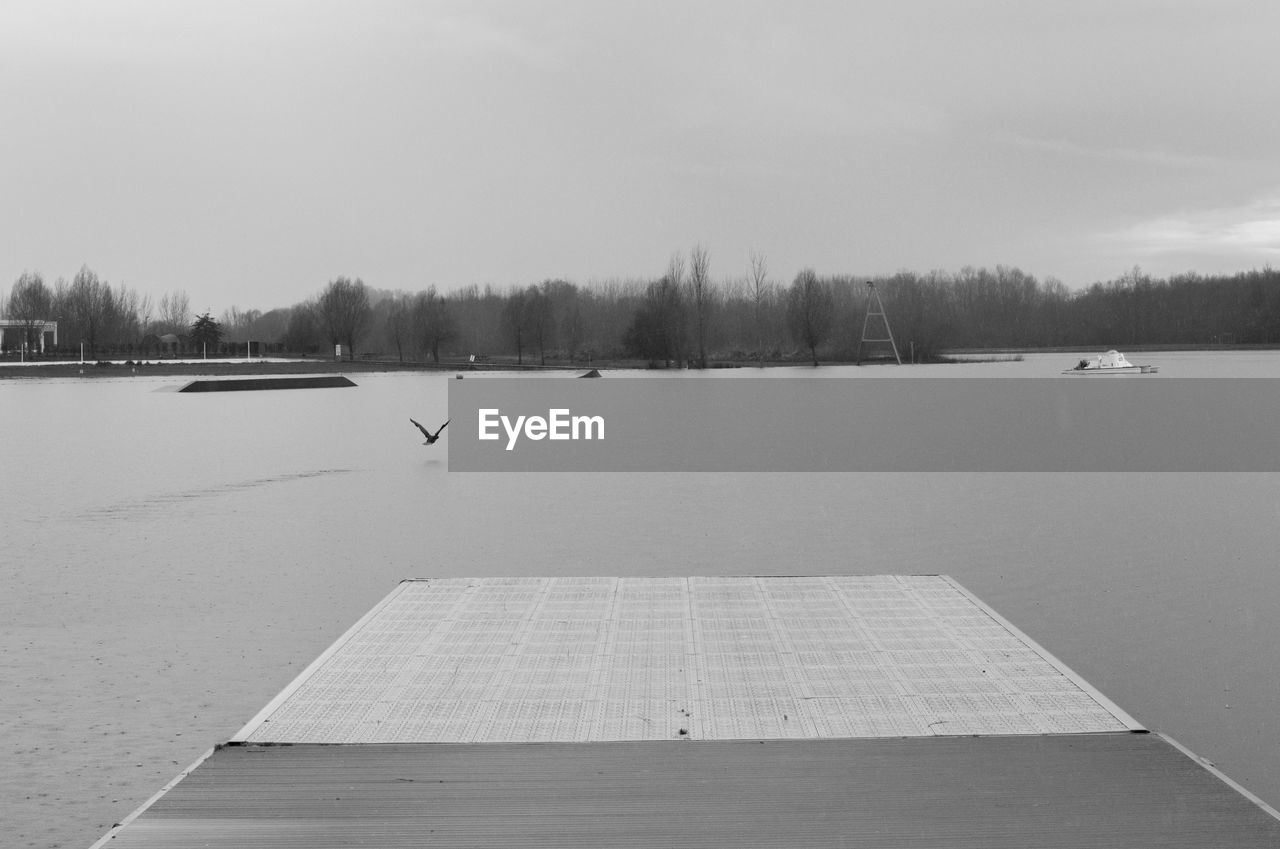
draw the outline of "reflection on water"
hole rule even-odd
[[[10,780],[21,787],[15,823],[20,845],[88,845],[210,746],[229,737],[401,578],[440,575],[604,575],[944,573],[953,575],[1141,721],[1183,742],[1272,804],[1280,803],[1280,745],[1272,727],[1280,708],[1280,569],[1280,481],[1271,474],[670,474],[448,474],[447,441],[427,447],[408,418],[444,421],[449,375],[364,375],[355,389],[183,394],[152,378],[1,381],[3,512],[0,516],[0,667],[7,704],[2,727]],[[1149,354],[1164,376],[1280,376],[1278,354]],[[1055,374],[1068,355],[1039,355],[1016,362],[901,370],[931,376]],[[887,368],[818,370],[825,376],[896,376]]]

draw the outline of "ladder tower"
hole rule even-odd
[[[862,335],[858,345],[855,362],[860,364],[862,360],[862,349],[864,343],[879,343],[888,342],[898,365],[902,364],[882,302],[880,298],[874,281],[868,279],[867,311],[865,315]],[[868,336],[869,325],[873,316],[878,317],[883,325],[884,338],[873,338]]]

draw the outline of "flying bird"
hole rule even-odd
[[[448,420],[434,433],[416,421],[411,418],[410,420],[423,434],[427,438],[423,444],[429,445],[433,444],[438,440],[441,433],[448,424],[450,420]]]

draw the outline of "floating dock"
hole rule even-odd
[[[1167,738],[1146,729],[958,584],[943,576],[506,578],[407,580],[357,623],[229,741],[211,752],[95,846],[643,846],[979,846],[1272,847],[1280,845],[1280,816]]]

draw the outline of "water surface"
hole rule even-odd
[[[212,745],[230,737],[322,650],[406,576],[949,573],[1138,719],[1188,746],[1273,805],[1280,805],[1280,568],[1280,479],[1274,474],[951,473],[841,474],[449,474],[446,440],[427,448],[408,417],[430,424],[445,420],[449,375],[373,374],[351,389],[179,394],[172,379],[141,377],[0,380],[2,499],[0,518],[0,713],[6,817],[14,846],[88,846]],[[1059,354],[974,365],[819,369],[821,377],[1057,377],[1079,357]],[[1129,357],[1161,366],[1160,377],[1280,377],[1280,353],[1171,353]],[[761,375],[746,369],[688,380]],[[812,369],[779,369],[770,376],[815,375]]]

